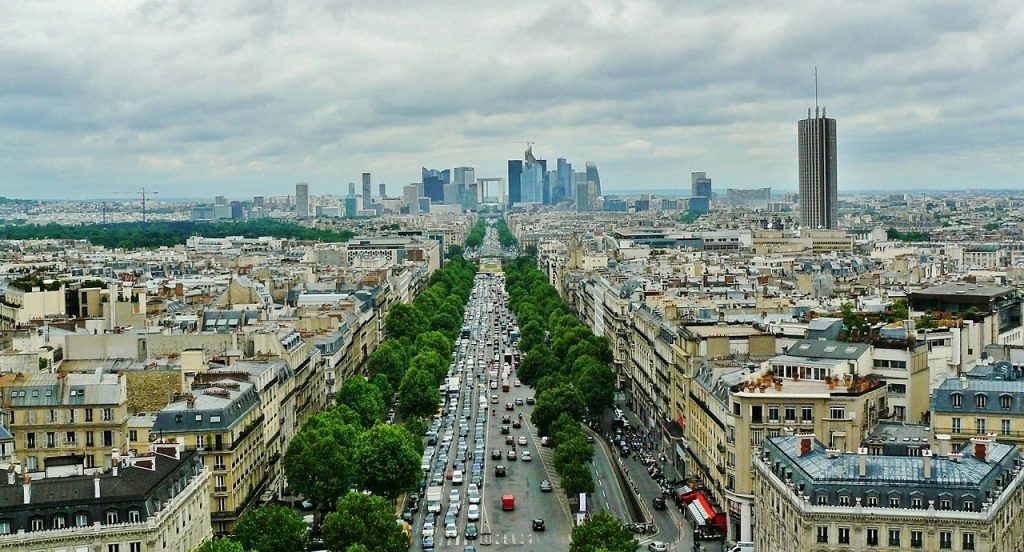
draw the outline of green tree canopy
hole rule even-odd
[[[379,424],[366,431],[358,438],[355,450],[354,459],[359,469],[360,480],[364,488],[378,495],[393,499],[402,493],[414,489],[422,476],[420,465],[420,455],[413,444],[413,439],[406,428],[400,425],[391,425]]]
[[[524,383],[532,386],[536,384],[539,379],[558,370],[560,365],[559,361],[547,346],[542,344],[535,347],[527,354],[523,357],[517,372],[520,380]]]
[[[585,464],[570,464],[563,467],[559,472],[561,486],[567,497],[571,497],[576,496],[580,493],[594,493],[595,487],[590,467]]]
[[[543,392],[537,397],[535,407],[531,415],[531,420],[542,435],[548,435],[551,424],[564,412],[577,421],[582,419],[585,409],[584,401],[580,392],[573,385],[563,385]]]
[[[305,552],[309,533],[309,529],[299,514],[289,508],[273,504],[260,506],[243,514],[234,528],[233,532],[235,537],[245,549],[262,552]]]
[[[621,522],[603,510],[594,514],[585,522],[573,528],[569,552],[595,552],[601,548],[610,552],[636,552],[639,545],[629,530],[625,528]]]
[[[407,552],[407,537],[396,522],[394,511],[390,503],[382,497],[350,492],[340,498],[336,510],[326,515],[322,527],[325,544],[331,552],[346,552],[352,545],[362,545],[375,552]]]
[[[376,348],[369,356],[367,360],[367,370],[372,375],[382,374],[387,376],[389,381],[393,384],[400,382],[410,360],[410,356],[401,341],[394,339],[387,339]]]
[[[415,340],[415,349],[420,352],[429,350],[435,352],[441,357],[444,362],[449,362],[452,348],[452,342],[442,333],[438,331],[429,331],[418,335]]]
[[[427,417],[432,415],[437,411],[440,400],[440,395],[438,387],[435,383],[434,373],[420,367],[413,367],[408,370],[403,378],[399,388],[399,397],[397,411],[404,418],[416,416],[421,417]]]
[[[245,550],[241,544],[236,541],[226,537],[207,540],[192,552],[245,552]]]
[[[353,455],[356,440],[360,432],[360,427],[345,421],[339,409],[329,409],[314,415],[289,443],[284,459],[284,469],[291,487],[317,504],[330,509],[337,498],[346,492],[355,480],[356,472]]]
[[[530,352],[537,346],[543,343],[545,338],[545,332],[542,326],[535,320],[529,320],[521,329],[521,333],[519,343],[520,350],[526,353]]]
[[[431,350],[426,350],[418,353],[410,362],[410,369],[417,368],[425,370],[433,375],[434,379],[434,385],[439,386],[444,379],[447,373],[447,364],[437,353]]]
[[[603,413],[606,408],[610,408],[614,403],[614,393],[616,382],[614,374],[608,366],[597,361],[593,360],[583,364],[575,378],[577,388],[581,391],[588,413],[595,417]],[[580,360],[588,359],[591,357],[584,357]]]
[[[356,375],[346,380],[336,395],[336,403],[347,406],[359,414],[362,426],[368,428],[381,421],[386,411],[384,400],[381,395],[380,389],[369,382],[364,377]]]
[[[385,329],[388,336],[394,339],[408,339],[410,343],[414,341],[417,335],[426,331],[429,326],[429,322],[425,316],[414,306],[403,303],[398,303],[390,307],[389,312],[385,321]]]

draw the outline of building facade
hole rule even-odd
[[[836,119],[826,118],[823,109],[820,118],[816,107],[813,119],[808,109],[808,118],[798,122],[798,159],[800,219],[802,227],[813,229],[837,229],[837,211],[838,203],[836,149]]]

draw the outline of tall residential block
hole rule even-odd
[[[298,183],[295,187],[295,213],[298,218],[307,218],[310,212],[309,207],[309,187],[307,183]]]
[[[805,228],[818,229],[835,229],[837,225],[837,201],[836,120],[826,117],[824,107],[819,117],[817,106],[813,116],[808,108],[808,118],[798,122],[799,205],[801,225]]]
[[[712,182],[710,178],[707,178],[706,172],[691,172],[691,197],[704,197],[710,200],[712,197]]]
[[[362,175],[362,207],[365,209],[369,208],[372,201],[371,180],[371,173],[365,171]]]

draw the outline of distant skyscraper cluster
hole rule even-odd
[[[564,158],[558,158],[554,169],[549,171],[546,160],[537,158],[532,150],[532,146],[528,145],[522,160],[516,159],[508,160],[508,205],[512,206],[518,203],[527,204],[553,205],[566,202],[575,204],[577,210],[584,211],[593,210],[597,197],[602,195],[600,178],[596,164],[587,161],[585,172],[575,173],[572,165]]]

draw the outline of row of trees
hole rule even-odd
[[[517,246],[518,242],[510,230],[503,216],[496,222],[495,226],[498,236],[500,246],[504,249],[507,249],[513,246]]]
[[[470,230],[465,243],[466,247],[471,248],[479,248],[482,244],[486,232],[485,219],[481,216],[475,226]]]
[[[520,326],[519,348],[525,354],[518,370],[519,379],[534,388],[537,394],[536,405],[530,418],[541,434],[549,436],[555,444],[555,467],[561,477],[563,490],[570,496],[595,490],[589,463],[593,457],[593,448],[587,444],[579,423],[587,417],[598,418],[613,402],[615,379],[611,366],[612,354],[607,338],[596,336],[570,313],[552,286],[527,257],[520,257],[504,265],[511,306]]]
[[[189,238],[196,235],[208,237],[244,236],[252,238],[266,236],[289,239],[331,241],[346,241],[355,235],[347,230],[337,231],[309,228],[288,222],[265,218],[252,220],[228,222],[156,221],[143,225],[138,223],[121,223],[74,225],[65,225],[53,223],[45,225],[10,225],[0,226],[0,239],[61,239],[88,240],[91,244],[114,248],[150,248],[183,244]]]
[[[361,550],[396,552],[407,550],[407,538],[395,521],[393,501],[402,494],[416,488],[422,477],[419,461],[423,450],[422,435],[426,428],[425,418],[436,412],[440,398],[438,388],[447,373],[453,339],[461,329],[463,308],[471,291],[475,269],[459,255],[453,256],[443,269],[435,272],[426,288],[413,303],[392,305],[384,324],[389,337],[368,357],[366,369],[369,377],[358,376],[348,379],[336,393],[334,405],[312,416],[290,443],[283,462],[291,488],[311,500],[324,513],[322,530],[326,548],[339,552],[357,552]],[[237,524],[233,540],[222,539],[208,543],[206,552],[270,551],[275,552],[298,552],[305,549],[309,535],[304,522],[291,509],[265,505],[246,514]],[[397,425],[382,423],[390,407],[395,406],[403,421]]]
[[[384,498],[351,491],[338,500],[337,509],[326,516],[322,526],[324,541],[328,549],[335,552],[403,552],[407,550],[408,538],[396,523],[392,505]],[[232,537],[207,541],[195,552],[306,552],[310,529],[296,512],[289,508],[277,505],[264,505],[244,514],[235,527]]]

